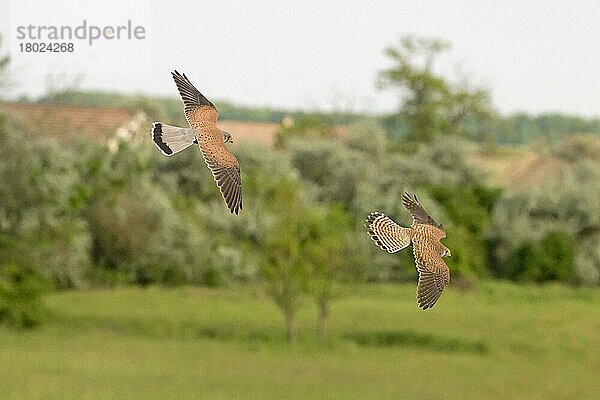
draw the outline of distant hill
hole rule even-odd
[[[142,113],[124,108],[112,107],[91,107],[79,105],[67,105],[23,103],[0,102],[0,111],[9,114],[21,122],[32,132],[61,139],[69,139],[73,137],[83,135],[97,139],[104,139],[130,123],[140,119],[135,116]]]
[[[153,116],[157,114],[162,118],[166,117],[174,123],[185,122],[181,108],[181,100],[177,97],[149,97],[142,95],[124,95],[117,93],[113,93],[90,91],[69,91],[45,96],[35,101],[36,103],[112,107],[118,107],[140,109]],[[287,110],[268,108],[240,106],[229,102],[219,101],[214,101],[219,111],[220,119],[229,120],[279,123],[287,116],[294,118],[300,118],[304,116],[316,116],[331,124],[347,124],[365,117],[366,114],[338,112],[312,112],[297,110]]]
[[[491,122],[465,121],[465,135],[468,139],[480,142],[491,142],[507,144],[528,144],[537,138],[542,137],[549,141],[558,142],[564,137],[573,134],[600,135],[600,118],[586,118],[558,113],[549,113],[534,115],[523,113],[517,113],[506,116],[499,116]],[[45,96],[33,102],[37,103],[125,108],[134,111],[141,110],[154,119],[165,120],[174,124],[185,124],[180,101],[176,96],[157,98],[140,95],[129,95],[92,91],[68,91]],[[327,123],[338,125],[346,125],[366,117],[375,118],[381,122],[390,137],[400,138],[406,134],[406,125],[400,115],[383,115],[375,116],[362,113],[304,111],[242,106],[222,101],[215,101],[222,120],[248,121],[279,124],[287,116],[297,120],[306,117],[316,117]]]
[[[552,145],[548,144],[528,146],[499,146],[493,151],[486,151],[482,146],[474,146],[469,153],[468,162],[479,169],[488,173],[491,185],[509,188],[521,188],[528,185],[536,185],[546,180],[555,178],[573,163],[582,160],[594,162],[600,167],[600,135],[574,135],[566,136],[560,143]]]

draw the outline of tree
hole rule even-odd
[[[493,115],[488,92],[485,88],[473,87],[465,76],[456,83],[451,82],[434,71],[434,63],[437,56],[450,48],[449,44],[437,39],[409,36],[402,37],[396,47],[388,47],[384,52],[395,64],[388,69],[381,71],[379,77],[379,85],[384,88],[400,87],[400,108],[398,118],[406,121],[408,130],[407,139],[417,142],[430,142],[442,134],[458,135],[463,133],[463,124],[468,117],[488,119]]]
[[[264,248],[265,252],[265,257],[262,267],[262,273],[266,286],[266,291],[283,313],[286,324],[288,341],[296,342],[298,338],[296,315],[308,276],[308,270],[302,254],[302,248],[311,231],[307,225],[306,210],[301,203],[299,182],[291,176],[282,175],[275,190],[271,205],[273,223],[264,227],[269,231]]]
[[[265,237],[262,273],[266,286],[266,291],[283,313],[286,323],[289,341],[294,343],[297,339],[296,313],[306,292],[315,300],[318,310],[317,326],[320,337],[325,338],[327,331],[327,322],[331,300],[336,296],[335,283],[345,276],[348,270],[352,265],[354,240],[349,236],[354,233],[350,228],[352,224],[351,215],[340,206],[309,201],[301,196],[299,179],[287,174],[279,177],[270,201],[270,215],[265,217],[264,228],[268,233]]]
[[[314,299],[318,308],[317,325],[318,335],[323,340],[327,335],[327,324],[330,311],[330,302],[336,296],[335,283],[342,279],[353,262],[352,251],[354,243],[351,236],[352,232],[350,228],[352,223],[352,217],[340,206],[328,206],[313,209],[306,221],[310,230],[310,238],[303,249],[304,259],[310,266],[309,272],[308,291]]]

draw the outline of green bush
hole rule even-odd
[[[94,202],[87,207],[85,212],[92,236],[92,257],[95,264],[110,270],[120,271],[128,277],[129,282],[144,284],[156,282],[170,284],[189,282],[201,282],[208,258],[209,241],[202,231],[180,216],[174,209],[167,196],[156,189],[145,185],[132,184],[124,190],[105,197],[96,198]]]
[[[600,170],[591,161],[585,160],[571,165],[552,179],[537,187],[527,187],[503,197],[496,205],[493,211],[492,223],[486,234],[490,249],[491,267],[496,276],[519,280],[570,279],[583,284],[596,285],[600,282],[600,237],[597,232],[600,221]],[[560,259],[559,266],[555,266],[555,262],[547,259],[551,246],[556,246],[562,250],[553,255],[553,259]],[[571,261],[563,260],[560,252]],[[519,265],[526,260],[527,267]]]
[[[573,277],[574,271],[574,241],[572,237],[564,232],[558,231],[553,231],[547,233],[539,242],[526,242],[520,245],[511,255],[502,267],[506,276],[512,280],[542,282],[556,280],[567,280]]]
[[[482,234],[491,222],[491,209],[500,196],[501,191],[488,188],[480,184],[471,185],[450,187],[446,186],[435,186],[430,188],[431,197],[443,208],[449,219],[447,226],[448,237],[443,241],[452,251],[452,259],[447,261],[455,276],[484,276],[488,275],[487,263],[489,259],[487,254],[488,248]]]
[[[500,195],[500,190],[493,190],[480,185],[474,186],[460,186],[456,187],[440,186],[435,186],[430,189],[431,197],[443,206],[448,216],[457,224],[463,225],[471,232],[475,234],[480,234],[486,227],[490,220],[490,212],[493,205],[498,199]]]
[[[369,159],[367,154],[344,147],[335,141],[317,140],[295,141],[290,144],[291,162],[293,167],[297,169],[303,179],[315,185],[318,189],[317,200],[334,203],[341,203],[347,210],[351,208],[361,182],[367,181],[374,172],[369,165]]]
[[[41,323],[46,313],[41,298],[42,294],[47,287],[43,280],[33,269],[20,267],[15,264],[0,264],[0,323],[4,323],[10,326],[22,328],[31,328]]]
[[[0,258],[3,262],[31,266],[41,275],[63,288],[85,286],[85,272],[89,265],[89,237],[86,224],[78,215],[78,198],[81,179],[75,168],[76,160],[75,155],[52,140],[34,139],[24,136],[22,133],[0,125],[0,140],[3,144],[0,148],[0,236],[4,237],[0,246]]]
[[[364,152],[372,156],[377,157],[383,155],[386,151],[387,142],[384,128],[377,123],[377,121],[368,119],[364,119],[356,122],[349,126],[349,133],[345,143],[348,148]]]

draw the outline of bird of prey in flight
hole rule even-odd
[[[231,213],[237,215],[242,208],[242,188],[239,164],[235,156],[227,148],[226,143],[233,143],[229,133],[216,127],[218,112],[216,108],[189,80],[186,75],[173,71],[172,75],[177,87],[183,103],[185,115],[190,128],[183,128],[172,126],[155,121],[151,132],[153,140],[159,150],[166,156],[170,156],[179,152],[194,144],[198,144],[204,159],[212,174]]]
[[[419,276],[417,288],[417,300],[419,307],[425,310],[433,307],[441,295],[443,290],[450,280],[449,270],[443,259],[444,255],[451,257],[451,251],[439,241],[447,236],[442,225],[437,223],[425,210],[420,204],[416,196],[403,192],[402,203],[412,216],[412,223],[410,228],[401,227],[384,214],[379,212],[373,212],[366,218],[365,225],[371,238],[381,249],[391,253],[397,252],[412,244],[414,258]]]

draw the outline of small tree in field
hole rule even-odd
[[[16,265],[16,264],[5,263],[0,260],[0,324],[4,324],[20,328],[31,328],[39,324],[44,318],[47,313],[42,301],[42,295],[47,286],[45,281],[31,268]],[[5,245],[5,243],[0,243],[0,245]]]
[[[352,241],[350,228],[352,220],[349,214],[340,207],[324,207],[313,210],[307,222],[310,226],[310,239],[303,250],[305,259],[309,266],[310,278],[308,282],[308,290],[316,303],[318,312],[317,321],[318,336],[323,340],[327,335],[328,318],[330,313],[330,302],[336,295],[335,285],[345,274],[352,262]]]
[[[271,226],[266,227],[269,233],[265,240],[265,258],[262,268],[262,272],[266,285],[267,294],[271,297],[282,312],[285,319],[289,342],[296,342],[298,337],[296,315],[306,283],[308,276],[308,270],[302,254],[302,248],[310,230],[306,226],[305,210],[301,203],[299,185],[297,181],[289,176],[283,176],[274,191],[272,202],[270,207],[273,213],[274,220]]]
[[[264,262],[262,268],[262,273],[266,286],[266,291],[284,315],[289,341],[294,342],[298,339],[296,314],[305,293],[309,295],[315,300],[318,310],[317,326],[320,338],[326,337],[330,303],[337,294],[335,283],[344,276],[348,267],[352,265],[353,243],[350,237],[352,218],[342,207],[309,202],[302,198],[298,179],[289,174],[284,174],[278,179],[265,185],[273,188],[272,192],[265,201],[268,205],[269,216],[264,218]]]

